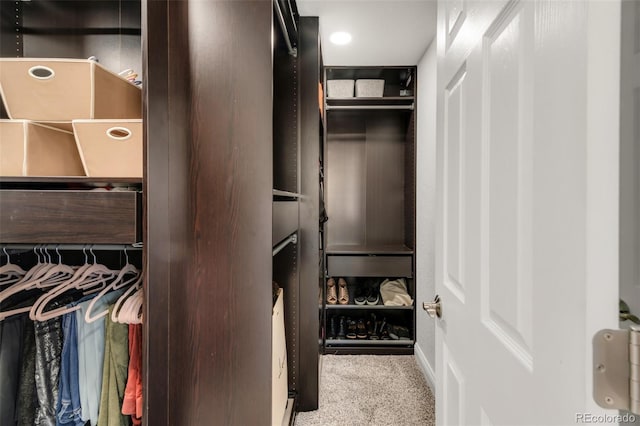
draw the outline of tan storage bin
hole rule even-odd
[[[288,381],[287,360],[286,339],[284,323],[284,312],[283,289],[280,289],[277,300],[272,312],[272,420],[271,422],[272,426],[282,426],[288,402]]]
[[[108,177],[141,178],[143,173],[143,149],[142,120],[72,120],[75,138],[85,174],[90,177]]]
[[[0,91],[5,107],[10,118],[49,122],[68,121],[75,119],[132,119],[141,118],[141,89],[96,63],[88,60],[59,59],[3,58],[0,61]]]
[[[0,120],[0,176],[84,176],[84,172],[73,134],[69,132],[25,120]]]

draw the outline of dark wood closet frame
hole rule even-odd
[[[271,281],[273,272],[272,241],[274,170],[269,158],[273,156],[273,61],[271,39],[274,28],[272,1],[264,0],[233,2],[202,2],[147,0],[141,2],[142,30],[106,25],[84,26],[70,19],[59,28],[30,30],[39,37],[52,33],[57,35],[136,34],[142,34],[142,64],[144,83],[145,150],[143,239],[145,246],[143,262],[147,271],[144,342],[145,425],[195,424],[254,425],[269,424],[271,408]],[[297,279],[286,283],[298,301],[288,317],[297,322],[290,340],[297,353],[288,360],[296,376],[290,379],[301,411],[317,408],[318,386],[317,296],[318,280],[318,129],[317,85],[320,73],[317,21],[301,19],[298,50],[297,131],[299,182],[299,241],[296,250]],[[2,2],[2,56],[24,56],[23,24],[11,15],[24,5],[19,2]],[[95,1],[96,7],[113,2]],[[121,0],[119,6],[133,3]]]
[[[325,84],[324,99],[324,135],[323,148],[325,183],[325,201],[328,211],[329,219],[323,226],[324,239],[323,298],[321,305],[321,330],[322,352],[326,354],[413,354],[413,347],[416,336],[416,210],[416,126],[415,122],[417,114],[417,66],[324,66],[323,71],[323,79]],[[403,241],[390,244],[361,244],[357,246],[347,246],[332,244],[330,233],[327,228],[331,226],[330,200],[327,194],[331,166],[328,162],[332,128],[329,124],[329,115],[336,112],[331,112],[331,106],[354,108],[353,110],[337,112],[340,114],[352,114],[355,120],[360,120],[359,114],[366,110],[356,108],[363,106],[372,106],[380,108],[390,105],[389,114],[407,114],[403,157],[402,168],[404,184],[403,191],[403,219],[401,224],[394,223],[394,227],[403,227]],[[399,341],[385,344],[383,340],[372,344],[365,341],[352,344],[331,345],[327,335],[330,309],[326,309],[326,281],[330,276],[330,259],[340,260],[342,271],[359,271],[362,276],[390,277],[397,276],[407,276],[408,291],[414,300],[413,306],[395,310],[379,307],[374,312],[381,315],[387,310],[397,317],[409,318],[411,327],[411,344],[403,344]],[[326,88],[326,81],[331,78],[357,79],[361,78],[378,79],[385,79],[384,98],[349,98],[343,99],[329,98]],[[406,71],[412,74],[412,96],[399,97],[401,75]],[[348,312],[364,313],[370,310],[359,308],[331,309],[331,315],[338,315]],[[375,263],[378,256],[384,256],[390,263]],[[341,171],[333,179],[349,179],[347,175]],[[387,231],[378,232],[374,229],[375,238],[379,238]],[[381,190],[377,187],[373,191],[379,199]],[[401,267],[410,258],[410,268]],[[398,269],[405,270],[405,275],[398,275]],[[345,274],[340,276],[358,277],[358,275]],[[384,109],[380,109],[377,113],[384,114]],[[381,220],[389,222],[389,218]],[[342,222],[338,226],[346,226]]]

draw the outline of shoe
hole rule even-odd
[[[349,295],[346,281],[342,278],[339,278],[338,283],[338,303],[342,305],[348,304],[349,302]]]
[[[379,328],[380,338],[382,340],[390,340],[389,332],[387,328],[386,318],[383,318]]]
[[[347,327],[347,331],[346,338],[349,339],[356,339],[357,335],[357,324],[355,320],[348,319],[347,323],[348,323]]]
[[[357,305],[364,305],[366,304],[367,296],[367,282],[363,283],[360,283],[360,284],[356,286],[355,292],[354,303]]]
[[[340,316],[338,322],[338,329],[337,336],[336,334],[337,339],[345,339],[346,337],[346,319],[344,316]]]
[[[373,282],[371,282],[369,287],[369,291],[367,295],[366,302],[367,305],[376,305],[378,304],[380,299],[379,288],[379,283]]]
[[[394,340],[408,340],[410,339],[410,335],[409,330],[407,327],[401,326],[387,325],[388,331],[388,333],[390,338]]]
[[[335,280],[333,278],[329,278],[327,282],[327,303],[333,305],[337,303],[338,299]]]
[[[356,334],[358,339],[367,339],[368,335],[364,320],[363,319],[359,319],[357,323],[356,330]]]
[[[336,337],[337,331],[336,316],[331,316],[329,319],[329,327],[327,339],[335,339]]]
[[[378,329],[380,322],[376,320],[376,315],[372,313],[371,315],[371,319],[367,322],[369,337],[372,340],[379,340]]]

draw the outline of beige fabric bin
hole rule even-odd
[[[25,120],[0,120],[0,176],[84,176],[84,172],[73,134],[69,132]]]
[[[142,113],[141,100],[141,89],[96,63],[88,60],[57,59],[3,58],[0,61],[0,93],[9,117],[13,119],[25,119],[44,122],[70,121],[76,119],[140,119]]]
[[[141,178],[143,173],[143,141],[142,120],[72,120],[75,138],[86,176],[91,177],[116,177]]]

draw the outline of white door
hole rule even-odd
[[[592,400],[591,338],[599,328],[617,328],[618,280],[618,228],[620,3],[615,1],[573,1],[551,0],[491,1],[453,0],[438,3],[438,214],[436,288],[442,299],[442,316],[436,326],[436,412],[439,425],[570,425],[586,421],[588,415],[618,412],[601,410]]]
[[[620,255],[621,259],[620,280],[620,296],[629,306],[633,314],[640,316],[640,149],[640,1],[634,0],[626,0],[622,2],[621,79],[621,148],[621,212]]]

